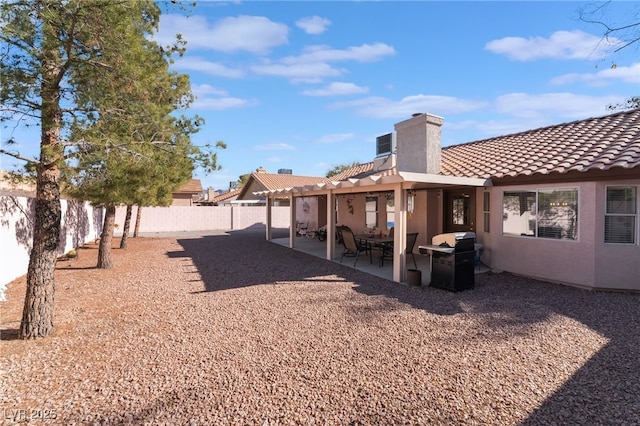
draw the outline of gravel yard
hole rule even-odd
[[[97,244],[83,247],[77,260],[59,261],[56,276],[56,334],[34,342],[17,340],[26,278],[10,283],[1,310],[1,404],[4,425],[25,421],[25,417],[49,415],[54,420],[32,420],[34,424],[361,425],[640,425],[640,294],[593,292],[502,274],[476,276],[476,289],[455,294],[429,287],[410,288],[265,241],[264,232],[250,230],[215,236],[129,239],[129,249],[113,251],[115,268],[96,271]]]

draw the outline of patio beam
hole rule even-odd
[[[272,239],[272,206],[273,200],[268,194],[266,197],[266,238],[268,241]]]
[[[335,252],[335,206],[336,200],[334,195],[330,189],[326,194],[327,199],[326,214],[327,218],[326,231],[326,256],[327,260],[333,260]]]
[[[293,192],[289,192],[290,214],[290,224],[289,247],[294,249],[295,245],[297,227],[296,204],[297,204]]]
[[[394,193],[394,247],[393,254],[394,258],[393,267],[393,280],[397,282],[405,282],[405,277],[406,261],[405,257],[406,237],[407,228],[406,195],[407,191],[402,188],[401,182],[395,186]]]

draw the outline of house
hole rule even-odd
[[[268,173],[262,166],[251,174],[234,203],[242,205],[259,205],[264,206],[267,198],[263,194],[281,191],[281,188],[293,188],[330,182],[332,180],[343,180],[367,171],[367,164],[351,168],[329,178],[324,177],[293,175],[290,169],[280,169],[277,174]],[[303,227],[309,230],[316,230],[326,225],[326,202],[322,196],[303,197],[296,197],[296,213],[292,221],[297,228]],[[291,206],[288,195],[271,196],[272,206]]]
[[[231,204],[235,200],[236,200],[241,191],[241,188],[236,188],[211,197],[207,203],[210,205],[226,205]]]
[[[324,180],[311,184],[259,191],[258,195],[269,198],[287,196],[291,199],[314,197],[324,201],[329,235],[333,235],[335,224],[349,225],[357,232],[375,228],[386,233],[392,225],[395,230],[393,280],[400,282],[405,281],[406,261],[402,248],[406,233],[419,232],[418,245],[429,244],[434,234],[472,230],[482,248],[482,262],[494,269],[550,281],[593,289],[640,291],[640,195],[640,109],[616,113],[443,148],[440,143],[440,129],[444,119],[430,114],[418,114],[395,125],[395,132],[378,138],[375,161],[360,166],[360,172],[345,179]],[[327,259],[333,259],[335,241],[327,239]],[[290,245],[295,246],[295,238],[290,237]]]
[[[7,195],[31,197],[35,197],[36,191],[36,186],[35,181],[31,181],[25,180],[26,181],[12,179],[11,173],[0,170],[0,195]]]
[[[285,170],[281,170],[281,172],[276,174],[267,172],[265,168],[259,167],[256,171],[251,174],[237,198],[237,202],[244,204],[264,205],[266,198],[258,194],[264,191],[270,191],[282,188],[292,187],[317,183],[327,179],[316,176],[303,176],[291,174],[289,169]],[[277,205],[288,205],[288,197],[284,197],[276,201]]]
[[[193,206],[200,196],[203,190],[200,179],[192,179],[186,183],[179,187],[176,191],[172,193],[173,202],[172,203],[173,206]]]

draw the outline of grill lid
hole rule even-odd
[[[432,245],[441,245],[451,247],[455,247],[459,242],[463,240],[467,240],[471,239],[475,241],[476,237],[476,234],[472,232],[457,232],[453,233],[449,233],[439,234],[435,235],[432,239]]]

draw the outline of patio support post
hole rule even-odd
[[[335,196],[330,190],[327,194],[327,206],[326,245],[326,257],[329,261],[334,259],[335,249],[335,203],[336,201]]]
[[[393,276],[393,280],[397,282],[405,282],[405,277],[406,261],[405,254],[407,226],[407,191],[402,189],[402,185],[398,184],[394,189],[394,249]]]
[[[273,202],[272,198],[267,195],[266,200],[266,240],[268,241],[272,239],[272,202]]]
[[[293,192],[289,193],[290,213],[290,228],[289,247],[294,249],[295,245],[297,225],[296,204],[296,200],[292,193]]]

